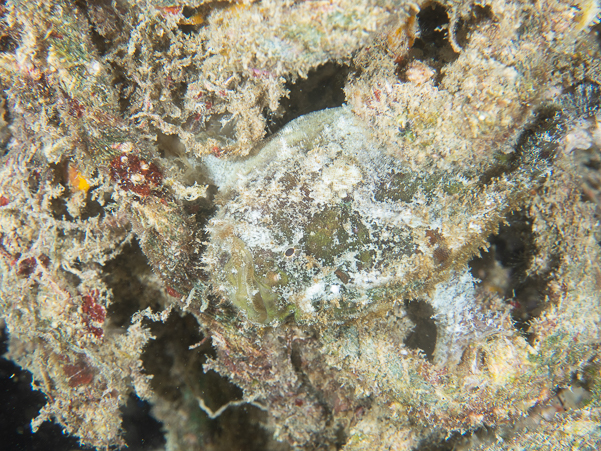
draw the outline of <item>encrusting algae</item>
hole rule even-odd
[[[8,0],[0,8],[0,78],[2,85],[0,197],[0,312],[10,341],[7,357],[32,373],[34,387],[48,398],[31,427],[50,419],[87,446],[103,449],[125,446],[120,409],[132,394],[147,401],[163,426],[167,450],[252,448],[263,449],[447,449],[498,450],[597,449],[601,443],[600,270],[601,55],[598,1],[422,0],[246,1],[84,1],[31,2]]]

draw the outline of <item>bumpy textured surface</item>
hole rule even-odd
[[[48,398],[32,426],[53,420],[88,446],[104,449],[125,445],[120,410],[132,393],[150,402],[154,416],[163,423],[167,450],[220,449],[482,449],[597,449],[601,443],[601,276],[599,216],[601,212],[601,52],[598,1],[423,0],[235,1],[61,0],[54,2],[7,0],[0,6],[1,159],[0,180],[0,315],[10,339],[8,357],[33,374],[33,386]]]
[[[210,244],[203,257],[217,295],[228,299],[252,321],[265,323],[282,318],[293,310],[297,322],[330,324],[349,320],[372,311],[382,313],[400,299],[414,298],[447,277],[452,261],[458,267],[479,248],[503,215],[515,203],[519,193],[533,186],[549,168],[545,161],[525,152],[520,157],[520,170],[485,184],[475,181],[458,172],[438,171],[423,175],[408,170],[372,137],[368,128],[346,106],[310,114],[295,120],[274,136],[251,158],[230,166],[210,157],[206,162],[213,179],[220,183],[219,211],[209,223]],[[437,310],[449,309],[447,298],[458,298],[459,292],[436,295],[432,303]],[[462,208],[448,206],[458,200]],[[470,308],[459,305],[457,311]]]

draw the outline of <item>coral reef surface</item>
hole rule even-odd
[[[427,450],[599,449],[601,442],[601,109],[601,6],[597,0],[366,0],[292,1],[58,0],[53,2],[6,0],[0,4],[0,318],[9,341],[6,357],[32,374],[32,388],[43,392],[47,401],[32,422],[34,432],[46,421],[55,422],[87,448],[114,449],[129,445],[121,419],[133,395],[149,404],[164,433],[166,450],[264,449]]]

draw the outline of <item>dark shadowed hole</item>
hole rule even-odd
[[[450,26],[449,14],[444,6],[437,2],[433,2],[422,8],[417,16],[419,35],[416,39],[406,58],[402,58],[399,62],[397,73],[401,80],[406,81],[405,71],[412,60],[419,60],[436,70],[435,82],[440,83],[445,75],[441,69],[447,64],[456,60],[459,55],[452,47],[449,40]],[[461,20],[456,24],[455,33],[455,41],[462,48],[468,44],[470,33],[483,22],[492,18],[491,8],[476,5],[472,10],[472,14],[468,20]]]
[[[182,14],[186,20],[178,25],[178,27],[184,34],[191,34],[197,32],[202,27],[206,25],[210,14],[214,11],[230,8],[233,5],[227,1],[207,1],[197,7],[184,6],[182,10]]]
[[[515,327],[526,335],[530,321],[542,313],[549,277],[559,262],[552,261],[548,270],[543,274],[527,275],[535,252],[535,237],[532,231],[532,222],[525,212],[515,212],[507,218],[507,224],[500,227],[498,234],[489,237],[490,249],[480,257],[472,259],[469,263],[472,273],[475,277],[481,280],[480,285],[506,299],[512,309],[512,315]]]
[[[408,318],[415,324],[415,328],[409,333],[404,342],[407,347],[411,349],[420,349],[426,356],[429,361],[432,361],[437,338],[437,331],[435,321],[431,318],[434,314],[432,306],[424,301],[416,300],[405,301],[405,308]]]
[[[0,52],[5,53],[12,53],[18,48],[18,44],[16,40],[9,34],[5,34],[7,35],[0,36]]]
[[[85,206],[82,208],[81,213],[79,218],[82,220],[87,220],[87,219],[99,216],[101,217],[105,215],[105,210],[103,206],[97,201],[92,199],[92,197],[94,190],[92,187],[87,193]]]
[[[423,447],[418,447],[416,451],[454,451],[458,449],[465,450],[472,449],[473,445],[479,445],[483,443],[489,443],[491,446],[494,442],[493,440],[495,437],[495,430],[487,427],[482,427],[475,430],[461,434],[457,432],[452,433],[447,437],[436,443],[427,444]]]
[[[268,135],[274,134],[285,125],[296,118],[309,113],[327,108],[340,107],[345,102],[344,86],[349,70],[348,66],[329,62],[310,71],[306,79],[299,79],[293,83],[287,83],[286,87],[290,92],[288,97],[281,99],[280,107],[278,114],[272,116],[268,123]]]
[[[174,83],[174,87],[171,90],[171,95],[174,105],[181,109],[185,109],[185,97],[188,86],[186,82],[180,82]]]
[[[5,17],[9,10],[5,6],[6,1],[2,0],[0,3],[0,21],[4,24],[2,27],[2,32],[5,33],[0,36],[0,52],[14,52],[18,47],[17,37],[13,35],[14,31],[6,25]]]
[[[91,450],[79,446],[76,438],[65,435],[61,427],[55,423],[47,422],[43,423],[37,432],[33,434],[30,427],[31,421],[35,417],[46,402],[45,394],[31,389],[31,374],[5,358],[0,358],[0,419],[0,448],[4,450],[29,451],[63,450],[84,451]],[[7,350],[7,337],[4,329],[0,329],[0,355],[4,355]]]
[[[217,420],[211,420],[211,430],[207,438],[211,446],[203,449],[209,449],[219,451],[244,450],[245,451],[290,451],[291,447],[286,443],[277,441],[272,438],[270,433],[265,430],[262,425],[267,421],[267,413],[252,405],[245,404],[235,408],[227,409]]]
[[[136,395],[132,394],[128,399],[127,404],[121,408],[123,422],[122,426],[125,431],[125,440],[127,444],[127,449],[131,451],[149,451],[163,448],[165,444],[165,440],[163,436],[162,425],[150,414],[151,406],[146,402],[139,399]]]
[[[58,197],[51,199],[50,204],[53,217],[58,220],[74,221],[76,219],[68,212],[67,205],[70,199],[75,193],[75,191],[69,179],[68,173],[70,163],[70,159],[65,159],[58,163],[53,163],[49,165],[52,172],[52,185],[62,185],[65,189],[62,194]],[[97,200],[92,200],[93,193],[95,188],[91,187],[86,193],[86,198],[84,203],[79,210],[79,215],[77,219],[84,220],[98,216],[104,216],[105,210]],[[29,189],[32,194],[38,192],[44,177],[36,168],[30,172],[28,180]]]
[[[197,241],[199,244],[198,251],[200,256],[204,248],[204,244],[208,239],[208,234],[205,229],[207,222],[216,213],[216,208],[213,202],[214,197],[217,193],[218,189],[206,175],[194,166],[190,164],[189,155],[186,155],[186,148],[177,135],[167,135],[158,130],[156,130],[157,135],[156,146],[160,155],[164,160],[164,166],[168,165],[172,165],[178,168],[181,172],[178,176],[178,180],[182,182],[185,186],[193,186],[197,184],[201,186],[207,185],[206,195],[190,201],[183,199],[182,204],[186,213],[191,216],[194,215],[198,225],[198,237]]]
[[[99,55],[102,56],[106,54],[109,49],[110,45],[109,41],[102,36],[96,29],[92,24],[89,31],[90,33],[90,38]]]
[[[119,94],[118,102],[120,114],[123,116],[127,116],[127,112],[131,105],[131,97],[138,88],[137,83],[129,78],[128,77],[125,70],[120,66],[113,62],[111,64],[113,80],[112,79],[113,86]]]
[[[216,357],[209,339],[205,340],[201,346],[191,350],[190,347],[202,341],[203,337],[196,320],[193,316],[188,314],[183,316],[173,312],[165,323],[158,322],[147,323],[156,339],[149,343],[143,354],[144,366],[154,376],[151,382],[152,389],[160,396],[166,400],[173,401],[179,400],[183,395],[184,388],[189,391],[188,396],[200,397],[211,410],[215,411],[232,400],[239,400],[243,397],[241,390],[235,385],[223,378],[213,371],[204,372],[203,367],[208,357]]]
[[[0,105],[2,105],[2,110],[0,110],[2,114],[0,118],[0,157],[4,156],[9,152],[8,145],[12,135],[9,127],[12,121],[11,115],[8,107],[8,103],[6,97],[0,97]],[[1,85],[0,88],[4,88]]]
[[[189,35],[193,34],[199,30],[201,26],[202,25],[183,24],[179,24],[178,27],[182,32],[183,33]]]
[[[334,445],[336,448],[336,450],[342,450],[348,439],[348,438],[344,428],[341,424],[336,430],[335,433],[335,438]]]
[[[100,56],[105,55],[109,49],[111,45],[110,41],[108,40],[97,31],[97,26],[91,16],[89,10],[89,4],[91,3],[94,8],[102,10],[103,16],[107,18],[104,20],[121,21],[111,5],[111,0],[93,0],[93,2],[82,0],[75,0],[75,4],[85,16],[89,24],[89,37]]]
[[[423,8],[417,16],[419,32],[419,34],[408,53],[407,57],[400,59],[397,70],[397,74],[402,81],[406,81],[406,69],[413,60],[418,60],[423,62],[436,71],[436,82],[439,83],[442,79],[442,74],[441,69],[444,65],[457,59],[458,55],[452,48],[447,38],[448,34],[449,19],[446,9],[438,3],[433,3]]]
[[[211,420],[199,406],[198,399],[202,399],[206,406],[214,412],[229,402],[242,399],[242,390],[214,371],[204,371],[203,366],[209,358],[216,358],[210,339],[204,340],[195,317],[189,314],[181,316],[174,312],[165,323],[147,323],[156,339],[149,343],[142,356],[147,373],[154,375],[150,385],[161,403],[167,403],[173,408],[186,413],[182,416],[174,416],[173,420],[179,423],[170,424],[171,419],[165,419],[165,428],[178,430],[178,434],[188,435],[203,449],[210,444],[210,449],[222,450],[239,449],[251,450],[272,449],[273,445],[279,446],[262,426],[267,420],[265,412],[253,406],[244,404],[227,408],[219,417]],[[201,343],[193,349],[189,347]]]
[[[449,437],[451,438],[441,440],[431,439],[433,438],[423,440],[415,449],[415,451],[453,451],[456,449],[455,446],[457,441],[454,436]]]
[[[431,3],[430,5],[422,9],[417,16],[419,31],[419,36],[415,41],[412,52],[419,50],[421,53],[421,59],[427,62],[450,62],[455,60],[459,55],[452,50],[447,38],[449,22],[449,18],[446,8],[438,3]]]
[[[457,433],[446,434],[444,430],[437,430],[433,428],[431,431],[432,433],[428,437],[421,440],[419,442],[412,450],[417,451],[453,451],[457,450],[457,444],[464,435]]]
[[[147,259],[136,240],[125,245],[121,253],[116,257],[106,263],[103,269],[103,280],[113,294],[113,301],[107,309],[107,320],[111,327],[125,327],[129,326],[132,315],[139,310],[149,307],[154,311],[161,310],[161,300],[162,294],[159,286],[150,282],[153,274]]]
[[[0,52],[5,53],[11,53],[15,51],[18,47],[18,37],[12,33],[16,33],[11,29],[5,26],[2,31],[5,33],[0,36]],[[4,22],[5,17],[7,9],[4,6],[4,0],[0,4],[0,20]]]
[[[167,135],[163,133],[159,130],[157,130],[157,138],[156,142],[160,157],[162,158],[173,159],[178,159],[185,156],[186,152],[186,148],[177,135],[173,134],[171,135]],[[182,170],[184,168],[184,164],[182,162],[181,166]]]
[[[68,189],[66,189],[61,196],[53,198],[50,202],[51,211],[54,219],[73,221],[73,217],[67,212],[67,203]],[[68,174],[68,160],[65,159],[58,163],[51,163],[49,166],[52,172],[52,185],[61,185],[64,187],[69,187]],[[36,169],[30,173],[28,181],[29,189],[32,194],[38,191],[41,183],[41,175]]]

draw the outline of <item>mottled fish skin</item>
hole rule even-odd
[[[346,106],[305,115],[293,121],[273,137],[250,158],[227,165],[215,158],[204,161],[220,187],[219,210],[209,223],[210,243],[202,259],[210,274],[214,292],[229,300],[251,321],[264,324],[281,321],[292,312],[299,322],[343,322],[370,312],[385,312],[398,299],[418,296],[449,276],[451,270],[460,269],[526,189],[535,186],[548,168],[548,161],[533,161],[526,151],[520,155],[518,169],[485,182],[457,172],[419,172],[409,170],[372,135],[372,131]],[[446,224],[455,224],[452,232]]]

